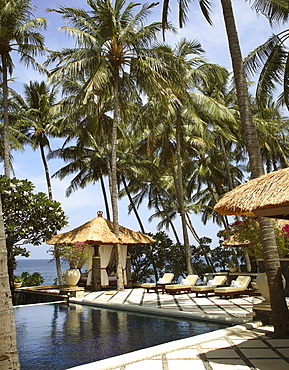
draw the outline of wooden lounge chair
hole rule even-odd
[[[226,275],[218,275],[213,278],[213,280],[215,284],[215,285],[194,286],[190,290],[196,294],[196,297],[198,297],[198,294],[202,294],[206,296],[207,298],[209,292],[210,293],[214,293],[215,288],[221,285],[225,284],[225,283],[227,279]]]
[[[251,280],[251,277],[247,276],[243,276],[239,275],[235,282],[239,282],[240,286],[240,287],[229,286],[227,287],[218,287],[214,289],[215,294],[221,297],[224,296],[228,296],[233,299],[235,295],[246,294],[250,294],[250,290],[248,288],[249,284]]]
[[[165,287],[166,292],[172,294],[178,294],[182,292],[190,292],[192,287],[195,285],[199,278],[198,275],[189,275],[186,277],[186,281],[187,279],[189,283],[187,284],[175,284],[169,285]]]
[[[159,287],[165,287],[165,284],[170,284],[172,281],[174,277],[174,274],[172,273],[165,273],[161,279],[159,280],[164,282],[150,283],[145,283],[141,284],[141,288],[142,287],[148,290],[147,291],[148,293],[150,289],[152,289],[157,293]]]

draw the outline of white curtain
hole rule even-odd
[[[91,255],[85,264],[88,272],[88,275],[86,285],[91,285],[92,279],[92,259],[94,255],[94,248],[92,245],[91,250]]]
[[[113,245],[101,245],[99,246],[99,250],[101,269],[101,286],[108,286],[109,284],[108,275],[106,269],[110,261],[112,249],[113,249]]]
[[[123,276],[124,284],[127,284],[126,266],[127,252],[127,245],[121,245],[120,252],[121,250],[121,261],[123,273]]]

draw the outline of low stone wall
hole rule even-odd
[[[44,303],[60,301],[65,301],[68,299],[67,295],[60,294],[56,292],[51,292],[35,289],[35,290],[30,288],[24,289],[26,288],[18,288],[20,289],[15,289],[15,305],[23,305],[39,303]]]

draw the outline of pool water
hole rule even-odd
[[[188,320],[180,320],[149,315],[70,304],[47,304],[43,305],[15,307],[15,319],[19,354],[21,370],[29,370],[33,369],[44,370],[61,370],[118,355],[179,339],[205,333],[225,327],[219,324]]]

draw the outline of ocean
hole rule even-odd
[[[28,258],[26,259],[17,259],[17,266],[15,272],[14,270],[14,275],[21,275],[22,272],[26,271],[31,274],[35,272],[39,272],[44,279],[44,283],[42,285],[55,285],[55,280],[57,276],[55,260],[51,261],[50,259],[32,259]],[[70,266],[62,261],[62,272]]]

